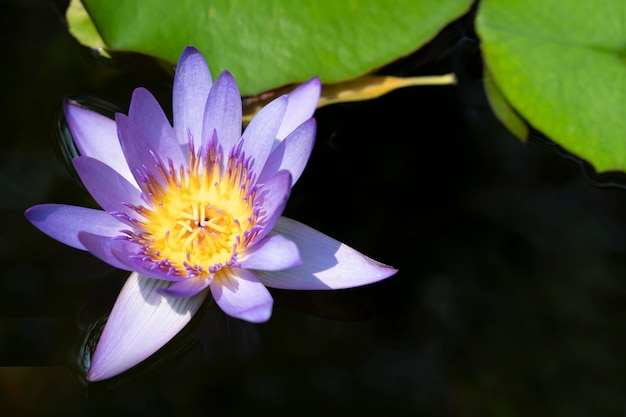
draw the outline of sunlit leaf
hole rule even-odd
[[[565,149],[587,160],[599,171],[626,170],[626,5],[623,0],[579,1],[543,0],[482,0],[480,4],[477,17],[477,28],[486,65],[497,87],[509,104],[527,121]]]
[[[208,60],[215,75],[225,69],[231,71],[237,80],[243,95],[251,95],[318,76],[326,83],[334,83],[357,78],[416,50],[434,37],[444,26],[468,11],[472,0],[399,0],[391,4],[386,1],[337,1],[333,0],[301,1],[267,0],[182,0],[175,2],[164,0],[127,1],[123,0],[83,0],[84,5],[110,50],[136,51],[159,57],[174,64],[185,45],[197,46]]]
[[[92,48],[98,51],[103,55],[109,57],[105,49],[106,45],[100,36],[94,24],[80,0],[70,0],[70,3],[66,11],[66,20],[67,18],[70,33],[75,37],[83,44]]]

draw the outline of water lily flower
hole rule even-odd
[[[191,46],[181,53],[175,74],[173,90],[173,127],[153,95],[141,87],[133,92],[128,114],[115,114],[115,121],[67,100],[64,113],[80,154],[72,161],[81,181],[103,210],[56,204],[38,205],[27,210],[26,217],[44,233],[72,247],[90,252],[113,267],[132,271],[115,304],[95,350],[87,377],[91,381],[109,378],[141,362],[162,347],[187,324],[209,293],[226,314],[252,322],[264,322],[271,316],[273,299],[266,287],[306,290],[339,289],[369,284],[391,276],[397,270],[372,260],[355,250],[299,222],[281,216],[293,186],[303,171],[315,142],[316,126],[313,116],[320,93],[320,82],[316,77],[268,104],[252,119],[242,134],[242,100],[232,75],[225,70],[214,82],[202,54]]]

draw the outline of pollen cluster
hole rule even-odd
[[[211,145],[200,156],[190,150],[188,167],[177,170],[170,163],[169,170],[159,163],[159,176],[149,175],[142,185],[152,204],[135,208],[145,220],[137,223],[139,229],[134,234],[133,241],[142,245],[144,258],[148,258],[159,267],[176,276],[211,276],[221,268],[235,265],[237,253],[250,239],[257,216],[254,204],[255,191],[247,161],[236,151],[231,152],[231,156],[224,163],[221,149]]]

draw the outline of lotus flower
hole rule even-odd
[[[242,100],[232,75],[225,70],[214,83],[205,60],[197,49],[188,46],[182,53],[176,69],[173,90],[173,127],[153,95],[141,87],[133,92],[128,115],[117,113],[114,121],[68,100],[65,105],[65,114],[80,155],[72,163],[88,191],[103,210],[56,204],[38,205],[27,210],[26,217],[44,233],[72,247],[87,251],[114,267],[133,272],[120,293],[95,350],[87,378],[93,381],[117,375],[156,352],[186,325],[210,292],[218,307],[231,316],[253,322],[264,322],[271,317],[273,298],[266,287],[306,290],[338,289],[366,285],[393,275],[397,270],[368,258],[355,250],[299,222],[281,216],[293,186],[303,171],[315,141],[316,126],[313,116],[320,94],[320,81],[314,78],[263,107],[242,133]]]

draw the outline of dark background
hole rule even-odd
[[[380,71],[385,74],[406,75],[457,73],[459,85],[407,88],[372,101],[329,106],[316,111],[319,128],[315,150],[285,213],[401,270],[395,277],[367,287],[333,292],[272,291],[276,301],[272,320],[257,326],[227,317],[210,302],[183,333],[152,359],[118,378],[94,384],[84,383],[82,365],[95,338],[93,328],[110,309],[125,276],[86,253],[66,247],[35,230],[22,215],[28,206],[48,202],[93,205],[66,162],[60,109],[63,97],[99,98],[125,110],[134,87],[149,87],[169,112],[172,75],[150,59],[126,55],[109,62],[78,44],[68,33],[64,21],[64,2],[37,0],[0,0],[0,41],[3,45],[0,167],[0,416],[278,415],[345,416],[616,416],[624,413],[626,344],[626,196],[621,175],[598,175],[535,132],[528,144],[522,144],[502,127],[488,108],[482,89],[479,45],[473,33],[471,14],[453,23],[424,49]]]

